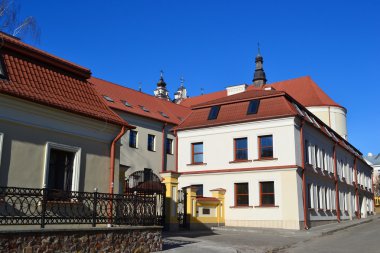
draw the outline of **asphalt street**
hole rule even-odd
[[[349,227],[351,223],[331,225],[308,231],[302,231],[271,229],[238,229],[228,228],[224,230],[208,231],[194,231],[182,232],[179,234],[165,234],[163,241],[164,241],[163,252],[194,253],[200,252],[205,253],[210,252],[227,253],[234,252],[273,253],[285,253],[312,252],[320,253],[324,252],[329,253],[351,252],[372,253],[380,253],[380,244],[378,235],[380,234],[380,222],[379,217],[375,217],[366,221],[362,224]]]

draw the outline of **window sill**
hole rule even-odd
[[[192,164],[187,164],[187,166],[204,166],[208,164],[206,163],[190,163]]]
[[[228,162],[231,164],[234,163],[241,163],[252,162],[252,160],[236,160]]]
[[[279,206],[275,205],[261,205],[257,206],[253,206],[256,208],[279,208]]]
[[[138,149],[137,145],[136,147],[130,146],[129,147],[134,149]]]
[[[148,148],[148,151],[152,152],[156,152],[156,150],[149,150]]]
[[[174,155],[174,153],[165,153],[168,155]]]
[[[243,209],[253,208],[253,206],[230,206],[230,208]]]
[[[252,160],[254,161],[269,161],[278,160],[278,158],[261,158],[257,159]]]

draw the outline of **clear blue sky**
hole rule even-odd
[[[254,60],[259,40],[264,61],[264,67],[269,82],[284,80],[309,75],[336,101],[348,109],[348,133],[350,142],[360,149],[364,154],[368,152],[380,153],[380,99],[380,1],[375,0],[357,1],[276,1],[204,0],[182,1],[177,0],[101,1],[94,0],[90,1],[49,1],[36,0],[32,1],[21,1],[22,16],[32,15],[36,18],[41,30],[40,43],[30,42],[44,50],[91,69],[94,76],[133,88],[138,89],[140,81],[144,92],[151,94],[159,78],[159,71],[163,69],[168,88],[172,95],[179,85],[179,79],[182,74],[190,96],[199,95],[202,87],[206,93],[223,89],[230,85],[251,82],[254,68]]]

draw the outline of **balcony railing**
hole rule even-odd
[[[124,194],[114,194],[100,193],[96,191],[92,192],[70,192],[46,189],[25,188],[13,187],[0,187],[0,225],[40,225],[43,229],[45,225],[54,224],[90,224],[94,227],[98,224],[110,224],[139,226],[150,225],[163,225],[164,215],[164,193],[147,191],[139,189],[130,193]]]

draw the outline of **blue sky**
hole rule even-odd
[[[336,101],[347,108],[349,141],[361,150],[364,154],[368,152],[380,153],[380,116],[378,112],[380,107],[380,1],[373,0],[361,1],[302,1],[204,0],[182,1],[178,0],[100,1],[96,0],[88,1],[49,1],[36,0],[32,1],[20,1],[23,16],[34,15],[42,32],[40,42],[26,41],[44,50],[91,69],[94,76],[133,88],[138,89],[140,82],[144,92],[152,94],[162,69],[171,94],[178,88],[180,76],[184,76],[186,86],[191,97],[201,94],[201,88],[207,93],[223,89],[230,85],[251,82],[254,69],[254,58],[257,52],[257,42],[260,42],[268,83],[309,75]]]

